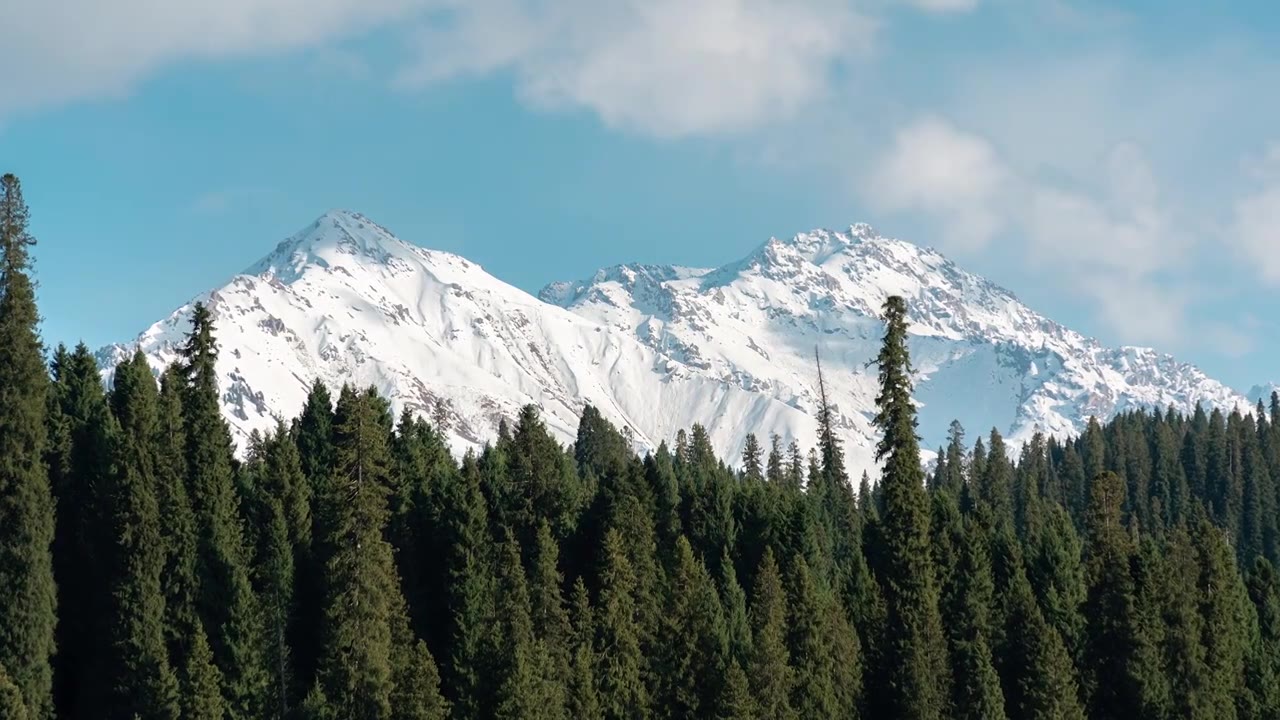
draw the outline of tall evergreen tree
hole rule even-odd
[[[183,406],[187,445],[188,489],[194,512],[197,543],[198,610],[210,639],[215,661],[224,679],[223,690],[229,716],[234,720],[260,717],[269,689],[261,611],[252,590],[232,469],[232,447],[229,431],[221,415],[216,372],[217,351],[212,314],[207,306],[197,302],[192,313],[192,328],[182,349],[182,368],[186,384]]]
[[[704,565],[695,559],[689,541],[682,537],[677,542],[674,572],[670,584],[668,611],[664,617],[658,672],[662,682],[655,705],[662,708],[665,715],[674,718],[698,718],[712,715],[720,690],[720,684],[728,665],[729,646],[722,610],[714,585]]]
[[[383,537],[388,517],[386,499],[388,478],[390,421],[384,401],[372,390],[358,392],[346,386],[339,397],[334,428],[335,465],[325,504],[330,523],[328,542],[334,550],[327,562],[326,641],[319,672],[328,703],[341,718],[385,718],[391,714],[391,698],[394,685],[393,638],[403,607],[391,548]]]
[[[545,642],[536,638],[530,610],[530,600],[519,550],[515,540],[510,537],[499,550],[497,585],[497,608],[493,640],[491,667],[496,685],[493,710],[495,718],[506,719],[528,718],[542,720],[564,717],[564,699],[563,677],[558,676]]]
[[[50,434],[57,442],[49,454],[50,478],[58,508],[53,551],[55,577],[60,591],[62,620],[57,631],[59,652],[55,664],[55,703],[60,716],[79,716],[95,712],[110,702],[112,681],[110,649],[113,608],[103,588],[112,585],[110,547],[114,541],[110,518],[111,494],[119,469],[119,427],[113,420],[96,362],[85,344],[80,344],[70,353],[60,346],[54,355],[50,410]]]
[[[51,662],[55,649],[56,597],[51,548],[54,537],[54,506],[43,456],[47,436],[45,425],[47,380],[37,328],[38,320],[29,249],[36,242],[27,229],[29,216],[18,178],[11,174],[0,176],[0,663],[19,692],[30,717],[42,720],[53,715]]]
[[[0,666],[0,716],[12,720],[28,720],[29,716],[27,712],[24,699],[20,690],[11,680],[2,666]]]
[[[887,300],[883,310],[886,329],[882,347],[877,359],[880,386],[875,423],[883,434],[875,457],[885,465],[880,484],[884,497],[884,511],[880,524],[884,600],[888,611],[880,660],[883,677],[869,694],[883,703],[882,713],[897,717],[917,719],[944,717],[947,707],[949,677],[929,543],[929,515],[916,430],[916,413],[912,398],[911,368],[906,341],[906,303],[895,295]]]
[[[111,706],[118,716],[161,719],[180,717],[178,678],[170,666],[165,634],[165,598],[161,582],[166,558],[162,541],[160,510],[155,486],[158,454],[155,442],[158,435],[158,395],[155,380],[141,351],[116,367],[111,403],[120,426],[116,470],[105,493],[110,523],[109,559],[111,575],[112,660],[108,665],[113,675]]]
[[[569,718],[590,718],[599,717],[601,712],[599,697],[597,693],[595,669],[597,661],[594,649],[595,623],[587,589],[585,584],[580,577],[574,586],[571,600],[572,611],[571,667],[566,689],[566,710]]]
[[[783,589],[781,576],[771,549],[766,549],[756,580],[750,612],[753,632],[753,650],[749,668],[752,695],[762,716],[782,720],[795,720],[799,717],[791,705],[790,695],[793,684],[793,674],[787,642],[787,602]]]
[[[609,720],[638,720],[648,716],[650,697],[644,682],[645,662],[636,632],[637,610],[634,595],[636,581],[631,564],[622,545],[622,536],[613,529],[605,534],[603,549],[603,561],[600,569],[596,648],[600,717]]]
[[[1017,543],[1010,530],[997,533],[993,558],[997,580],[1001,621],[998,661],[1007,712],[1012,717],[1034,720],[1083,720],[1085,713],[1080,703],[1070,657],[1058,634],[1044,621],[1025,573]]]

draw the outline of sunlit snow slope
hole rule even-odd
[[[843,233],[820,231],[769,242],[739,262],[712,270],[659,266],[616,266],[583,281],[551,284],[537,298],[506,284],[461,257],[407,244],[359,213],[330,211],[224,286],[201,296],[215,316],[224,412],[238,438],[298,413],[312,380],[377,386],[395,405],[429,413],[444,406],[455,449],[474,447],[494,436],[500,418],[513,418],[522,404],[536,403],[553,431],[569,442],[585,402],[632,432],[642,450],[697,422],[706,425],[717,448],[736,461],[747,432],[813,444],[817,390],[814,354],[818,348],[852,469],[872,468],[874,368],[866,368],[879,343],[878,309],[887,294],[904,294],[911,310],[913,354],[925,447],[938,446],[949,421],[958,417],[971,432],[997,428],[1017,442],[1039,429],[1058,435],[1077,431],[1091,414],[1105,417],[1127,408],[1170,405],[1187,410],[1197,401],[1231,408],[1248,400],[1193,367],[1144,348],[1108,349],[1032,312],[1009,293],[959,268],[935,252],[878,236],[864,224]],[[105,371],[139,344],[157,369],[173,360],[189,323],[190,303],[145,331],[133,343],[109,346],[98,353]]]

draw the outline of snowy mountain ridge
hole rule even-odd
[[[1061,436],[1079,431],[1089,418],[1141,407],[1249,407],[1249,400],[1190,365],[1146,348],[1107,348],[1030,310],[1007,291],[961,268],[933,250],[882,237],[866,224],[842,232],[812,231],[787,240],[771,239],[743,259],[714,269],[624,264],[601,270],[586,280],[552,283],[534,297],[495,278],[465,258],[408,244],[360,213],[332,210],[219,288],[204,293],[143,332],[134,342],[102,348],[98,356],[104,372],[139,345],[157,370],[176,358],[195,300],[205,301],[215,317],[224,412],[238,440],[299,412],[311,382],[372,384],[391,399],[394,408],[445,415],[455,450],[480,446],[525,403],[538,404],[552,432],[571,442],[583,404],[589,403],[633,435],[639,449],[652,448],[695,422],[705,425],[717,450],[736,462],[747,433],[811,445],[816,432],[816,348],[852,470],[873,469],[875,369],[865,367],[880,344],[879,306],[890,293],[907,297],[911,321],[911,345],[925,447],[936,447],[953,417],[975,433],[997,428],[1016,444],[1039,430]]]

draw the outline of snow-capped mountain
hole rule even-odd
[[[925,447],[937,446],[953,417],[975,433],[997,428],[1017,443],[1038,430],[1061,435],[1078,431],[1090,415],[1104,417],[1134,407],[1245,406],[1248,400],[1197,369],[1146,348],[1106,348],[1033,312],[1008,292],[962,269],[932,250],[881,237],[864,224],[843,233],[817,231],[786,240],[772,239],[744,259],[716,269],[629,265],[608,268],[583,281],[553,283],[536,298],[495,278],[464,258],[407,244],[361,214],[337,210],[326,214],[220,288],[205,293],[146,330],[133,343],[109,346],[98,353],[105,372],[139,344],[157,369],[174,360],[196,299],[208,303],[216,321],[224,413],[239,438],[299,412],[310,383],[374,385],[399,408],[446,415],[455,450],[474,447],[495,436],[498,423],[528,402],[539,405],[550,428],[566,442],[572,439],[583,404],[590,403],[634,436],[638,448],[650,448],[696,422],[706,426],[717,449],[735,461],[748,432],[813,444],[818,392],[817,351],[852,469],[872,468],[875,370],[865,365],[877,352],[881,331],[877,311],[888,294],[907,297]]]

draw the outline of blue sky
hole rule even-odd
[[[20,174],[32,210],[46,338],[95,345],[127,339],[196,293],[224,281],[328,208],[356,208],[416,243],[463,254],[526,290],[627,260],[715,266],[741,257],[770,236],[868,221],[885,234],[933,246],[1010,289],[1039,311],[1108,343],[1156,345],[1242,389],[1280,376],[1280,93],[1280,11],[1273,3],[1103,2],[1052,0],[237,0],[195,3],[0,0],[6,68],[0,75],[0,168]]]

